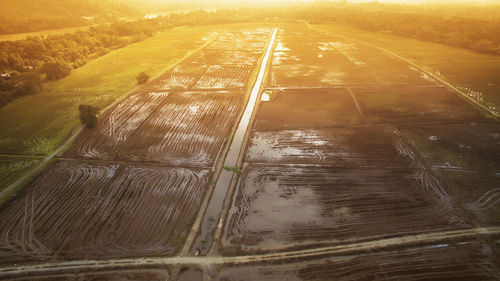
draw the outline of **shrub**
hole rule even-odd
[[[56,80],[64,77],[70,74],[71,73],[71,69],[70,65],[64,62],[60,61],[52,61],[44,64],[40,70],[41,74],[46,74],[48,80]]]
[[[98,116],[99,110],[98,108],[91,105],[87,105],[83,104],[79,106],[80,115],[80,119],[82,123],[82,124],[86,125],[87,128],[93,128],[97,125],[98,121]]]
[[[139,74],[136,79],[137,79],[137,83],[140,84],[138,85],[146,83],[149,79],[150,77],[144,72],[143,72],[139,73]]]

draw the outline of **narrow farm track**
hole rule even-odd
[[[483,236],[500,234],[500,227],[488,227],[484,228],[475,228],[471,229],[436,232],[375,240],[349,244],[338,245],[311,249],[291,251],[260,255],[252,255],[225,257],[206,256],[198,257],[185,256],[167,257],[136,258],[98,260],[81,260],[56,262],[32,265],[22,265],[15,267],[0,267],[0,278],[12,278],[21,275],[31,275],[40,274],[61,273],[79,271],[112,269],[125,268],[140,268],[146,266],[155,266],[185,264],[196,264],[204,266],[218,264],[246,264],[268,262],[276,262],[318,257],[345,255],[353,255],[376,250],[381,250],[418,244],[426,244],[439,243],[456,240],[474,238]]]

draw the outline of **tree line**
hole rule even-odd
[[[452,5],[446,6],[447,12],[440,9],[427,9],[408,6],[398,5],[366,4],[362,5],[344,4],[331,5],[321,4],[296,7],[287,11],[278,11],[279,17],[291,20],[298,19],[305,20],[311,23],[325,23],[332,22],[369,31],[389,33],[395,35],[469,49],[477,52],[491,54],[500,54],[500,17],[481,18],[474,12],[471,17],[465,13],[461,5],[456,8]],[[491,9],[496,10],[500,14],[500,8],[492,5]],[[453,13],[454,9],[458,9],[461,13]]]
[[[83,26],[106,22],[122,17],[139,17],[141,13],[129,5],[116,1],[106,0],[15,0],[15,1],[1,0],[0,19],[0,34],[21,33],[32,32],[50,29],[54,29]]]
[[[0,72],[2,76],[0,80],[0,107],[18,97],[38,93],[41,89],[43,80],[55,80],[65,77],[73,70],[84,65],[89,61],[106,54],[111,50],[121,48],[135,42],[139,42],[151,36],[157,31],[162,29],[171,28],[171,26],[164,24],[162,20],[140,20],[132,22],[119,22],[92,27],[87,30],[61,35],[52,35],[45,37],[29,37],[24,40],[0,42]],[[30,87],[23,86],[27,83],[34,86]]]

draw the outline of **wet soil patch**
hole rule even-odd
[[[347,90],[343,89],[296,89],[292,90],[273,90],[273,94],[274,98],[270,101],[260,103],[258,111],[253,129],[257,131],[268,130],[277,130],[307,128],[315,128],[336,126],[343,125],[343,126],[362,123],[361,117],[356,108],[355,104]]]
[[[191,57],[186,63],[201,65],[256,65],[259,59],[262,55],[262,50],[256,51],[234,51],[212,50],[202,50]]]
[[[290,87],[294,86],[307,87],[322,87],[336,85],[398,85],[402,84],[415,85],[424,85],[436,84],[434,80],[406,63],[398,60],[373,47],[365,45],[347,38],[309,30],[306,26],[296,26],[283,29],[274,52],[270,83],[273,87]],[[285,35],[291,30],[291,35]]]
[[[397,125],[410,143],[418,149],[425,159],[432,167],[463,170],[486,171],[500,171],[500,122],[473,122],[471,123],[447,124],[423,124]]]
[[[181,268],[181,271],[177,280],[180,281],[202,281],[204,280],[204,276],[202,271],[198,269],[194,268]]]
[[[191,64],[186,63],[177,66],[161,76],[153,83],[148,84],[147,87],[150,91],[163,91],[173,89],[245,89],[248,85],[248,81],[255,66],[246,64],[222,65]]]
[[[323,280],[426,280],[496,280],[500,274],[500,270],[496,256],[489,245],[481,241],[458,241],[451,243],[433,244],[395,250],[358,255],[291,263],[263,265],[229,266],[219,267],[216,280],[232,281],[257,280],[280,280],[284,281]]]
[[[389,123],[412,122],[430,121],[434,122],[439,121],[453,121],[484,120],[485,116],[472,106],[443,87],[375,87],[373,88],[358,88],[352,89],[358,100],[368,120],[374,123]]]
[[[21,278],[15,280],[31,281],[35,280],[44,281],[164,281],[169,280],[169,276],[168,271],[164,270],[115,270],[111,271],[94,272],[75,274],[65,274],[49,276],[41,276]]]
[[[207,50],[215,49],[222,50],[233,50],[256,51],[264,49],[265,46],[272,30],[268,28],[260,28],[260,29],[249,31],[233,32],[227,33],[206,47]]]
[[[443,207],[434,199],[434,194],[423,187],[411,170],[402,168],[349,168],[333,166],[303,165],[250,165],[245,168],[230,209],[222,245],[230,252],[245,253],[274,251],[304,244],[312,244],[330,241],[345,241],[376,236],[404,234],[457,228],[462,221],[453,212]]]
[[[270,163],[300,163],[323,164],[332,164],[340,166],[359,167],[399,167],[408,165],[408,160],[401,156],[395,145],[392,133],[384,126],[358,126],[349,128],[310,129],[298,130],[268,131],[259,131],[252,134],[245,160],[247,162]]]
[[[496,122],[480,122],[474,123],[435,125],[426,124],[398,126],[410,143],[415,147],[429,164],[445,181],[448,191],[460,205],[473,214],[482,224],[491,225],[498,224],[500,218],[500,124]]]
[[[209,175],[208,170],[110,165],[94,165],[72,162],[60,161],[55,164],[31,184],[25,188],[21,194],[7,204],[0,212],[0,261],[12,263],[29,260],[106,258],[135,256],[172,255],[180,250],[188,233],[204,194]]]
[[[212,166],[219,152],[220,147],[234,125],[238,113],[242,106],[244,93],[240,92],[227,92],[180,92],[172,93],[156,92],[131,96],[103,116],[96,128],[85,130],[65,156],[85,159],[104,160],[117,160],[137,162],[152,162],[156,163],[195,166]]]

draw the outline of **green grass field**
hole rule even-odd
[[[39,162],[39,159],[33,158],[20,158],[0,157],[0,188],[10,183],[17,178],[17,176],[33,166],[34,165]]]
[[[490,110],[500,113],[500,56],[480,54],[464,49],[401,37],[389,34],[370,32],[340,26],[332,24],[313,24],[312,28],[328,32],[334,34],[339,34],[367,42],[396,54],[414,63],[439,76],[489,108]]]
[[[78,124],[78,105],[83,103],[95,105],[104,108],[116,100],[124,96],[136,86],[135,78],[139,72],[145,72],[153,77],[167,69],[177,61],[200,47],[211,39],[215,38],[220,30],[217,26],[201,26],[197,27],[180,28],[164,32],[146,40],[109,53],[72,72],[69,76],[57,81],[47,83],[43,92],[37,95],[21,98],[0,109],[0,154],[45,155],[54,150],[72,131]]]

